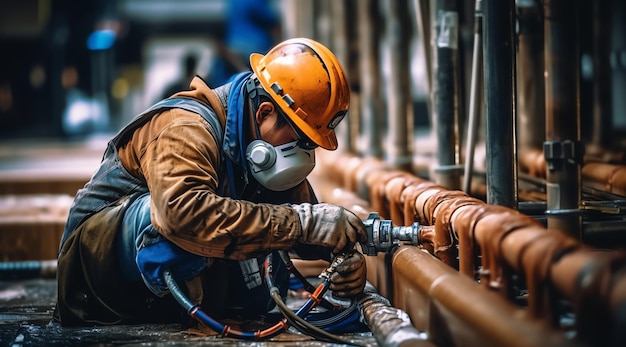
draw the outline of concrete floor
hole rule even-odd
[[[59,241],[43,241],[43,232],[58,233],[58,223],[42,217],[58,210],[58,214],[66,213],[72,196],[92,175],[99,163],[110,136],[102,135],[78,141],[69,142],[54,140],[32,140],[0,142],[0,211],[0,249],[0,261],[47,260],[55,257]],[[208,335],[206,331],[183,330],[180,324],[159,325],[155,324],[76,328],[64,328],[52,320],[56,297],[56,280],[52,278],[38,278],[10,280],[0,275],[0,347],[9,346],[179,346],[192,344],[196,346],[332,346],[337,344],[317,341],[292,329],[266,341],[247,341]],[[364,345],[376,345],[376,340],[370,332],[343,336],[344,339]],[[291,297],[287,303],[290,308],[299,308],[303,302],[300,298]],[[41,259],[43,252],[36,252],[34,243],[44,243],[49,250]],[[27,258],[15,249],[26,248],[28,256],[38,253],[34,258]],[[35,237],[26,237],[27,232]],[[42,200],[46,206],[40,206]],[[262,324],[258,328],[268,327]]]
[[[104,326],[77,328],[62,327],[52,320],[56,297],[56,279],[37,278],[24,280],[0,281],[0,346],[100,346],[190,346],[258,346],[341,346],[341,345],[314,340],[292,328],[286,332],[266,341],[247,341],[230,338],[223,338],[216,336],[207,336],[206,330],[181,330],[181,324],[155,324]],[[376,340],[370,332],[344,335],[343,338],[361,345],[376,346]],[[291,299],[289,306],[296,308],[302,303]]]

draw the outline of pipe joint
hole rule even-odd
[[[550,171],[559,171],[563,169],[565,163],[573,165],[581,165],[583,161],[584,151],[584,144],[580,141],[563,140],[565,141],[548,141],[544,142],[544,156]]]
[[[369,256],[374,256],[379,252],[385,252],[395,246],[399,245],[401,241],[406,241],[413,245],[418,245],[423,226],[416,222],[409,226],[394,226],[390,220],[383,220],[377,212],[372,212],[364,222],[366,229],[368,239],[365,243],[361,243],[363,253]]]

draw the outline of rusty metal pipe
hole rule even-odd
[[[409,225],[418,220],[416,208],[416,201],[417,197],[421,195],[421,193],[428,189],[438,187],[438,186],[435,182],[422,180],[408,186],[400,193],[401,195],[400,199],[403,203],[404,219],[403,225]]]
[[[394,225],[409,225],[413,223],[412,221],[407,224],[405,222],[405,216],[404,212],[405,204],[404,200],[406,196],[402,194],[407,188],[424,182],[424,180],[410,174],[408,175],[402,176],[391,179],[385,186],[385,195],[389,201],[390,217]]]
[[[614,251],[609,259],[591,252],[576,239],[546,228],[532,218],[506,207],[487,204],[472,200],[462,192],[449,191],[431,182],[415,179],[395,172],[395,179],[402,178],[397,183],[394,178],[386,180],[390,187],[376,188],[384,201],[396,201],[398,197],[386,196],[391,193],[403,195],[405,220],[410,217],[424,225],[429,225],[428,229],[424,228],[420,239],[425,245],[448,244],[447,238],[442,244],[437,233],[445,233],[459,239],[460,272],[456,272],[442,261],[432,260],[407,260],[406,269],[396,267],[394,258],[394,263],[388,263],[389,254],[368,258],[368,280],[374,276],[384,290],[383,295],[394,297],[394,305],[409,312],[418,329],[437,334],[437,326],[447,327],[464,319],[449,311],[464,306],[455,299],[476,306],[472,298],[451,299],[446,296],[434,306],[431,302],[434,290],[421,288],[422,294],[416,295],[415,284],[419,276],[432,276],[430,283],[446,280],[451,271],[479,288],[474,279],[475,256],[480,248],[484,268],[489,271],[481,274],[485,289],[477,292],[490,293],[506,301],[509,274],[507,268],[526,276],[529,290],[529,308],[521,314],[548,327],[555,324],[555,308],[550,296],[545,296],[552,288],[572,302],[582,315],[592,310],[595,325],[611,326],[613,330],[599,330],[612,336],[624,326],[620,318],[626,304],[626,270],[620,264],[626,254]],[[389,169],[375,166],[368,169],[366,177],[378,170],[387,171],[376,175],[389,175]],[[411,182],[401,193],[399,188],[390,188],[406,179]],[[598,337],[588,330],[581,326],[578,331],[584,336]],[[423,307],[434,307],[438,312],[431,317]],[[415,247],[400,247],[410,248],[425,254],[426,250],[434,254],[434,247],[419,250]],[[499,339],[497,332],[480,332],[489,335],[487,339]],[[456,293],[474,290],[461,286],[456,287]],[[586,285],[585,277],[593,279],[594,286]],[[463,326],[480,323],[464,321]],[[498,317],[497,313],[491,318],[485,318],[493,324],[493,317]],[[440,273],[440,267],[446,267],[446,271]],[[601,282],[611,285],[598,287]],[[329,161],[333,165],[342,165],[334,161]],[[406,297],[408,292],[413,293],[411,298]],[[592,307],[601,307],[594,312]],[[436,277],[446,277],[436,281]]]
[[[438,204],[433,213],[435,232],[434,254],[440,258],[445,263],[456,269],[460,268],[460,254],[459,256],[460,243],[458,235],[454,233],[454,229],[452,226],[452,216],[458,209],[464,206],[471,205],[481,204],[483,203],[479,200],[472,197],[459,195],[443,200]]]
[[[532,319],[523,312],[523,310],[494,293],[484,290],[472,280],[439,261],[431,255],[415,247],[406,246],[399,249],[394,255],[392,264],[394,275],[394,307],[405,307],[417,329],[428,332],[432,341],[439,345],[466,346],[565,346],[566,341],[563,335],[538,320]]]
[[[426,333],[418,331],[411,323],[410,319],[407,313],[397,308],[393,307],[389,301],[384,297],[378,294],[375,288],[367,284],[364,295],[359,298],[358,305],[361,314],[364,318],[366,323],[371,329],[373,334],[377,341],[381,346],[392,347],[407,347],[411,346],[422,347],[435,347],[436,345],[429,341]]]

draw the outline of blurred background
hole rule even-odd
[[[0,4],[0,254],[3,262],[55,259],[69,206],[76,191],[85,185],[98,165],[107,141],[132,118],[162,98],[187,87],[195,74],[215,88],[236,72],[248,69],[247,58],[251,52],[265,53],[275,42],[294,37],[310,37],[327,45],[344,65],[352,91],[349,116],[337,128],[340,150],[316,152],[317,165],[310,178],[321,201],[341,204],[365,218],[373,210],[400,226],[419,222],[425,227],[419,247],[402,247],[397,253],[368,257],[368,279],[397,306],[408,311],[416,327],[430,333],[441,346],[523,346],[554,345],[552,335],[592,345],[623,346],[626,323],[626,82],[626,1],[620,0],[34,0],[3,0]]]
[[[225,39],[228,5],[222,0],[147,1],[141,0],[98,0],[90,1],[68,0],[38,0],[10,1],[0,4],[0,44],[6,53],[0,71],[0,131],[2,137],[53,137],[64,138],[115,131],[126,121],[159,99],[171,83],[187,78],[184,61],[187,54],[197,60],[192,72],[206,77],[215,54],[217,42]]]
[[[11,0],[0,3],[0,45],[4,53],[0,73],[0,139],[41,137],[71,139],[92,134],[114,132],[135,115],[170,92],[174,86],[187,88],[191,77],[197,73],[215,87],[225,80],[222,70],[234,73],[246,67],[247,60],[242,57],[254,51],[263,53],[278,40],[296,36],[313,37],[331,46],[333,25],[329,15],[330,1],[309,2],[290,0],[246,1],[206,0],[95,0],[91,1],[69,0]],[[424,64],[417,66],[414,93],[423,99],[426,92]]]

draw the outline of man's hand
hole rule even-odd
[[[331,284],[329,287],[337,296],[343,298],[355,296],[363,292],[366,281],[366,265],[364,257],[361,253],[357,251],[346,257],[344,261],[337,266],[336,271],[331,276]]]
[[[298,212],[302,226],[302,234],[299,240],[302,243],[319,245],[327,247],[332,249],[333,254],[337,254],[344,250],[352,249],[355,243],[368,241],[365,227],[360,218],[350,211],[340,206],[329,204],[315,204],[303,203],[303,204],[290,205]]]

